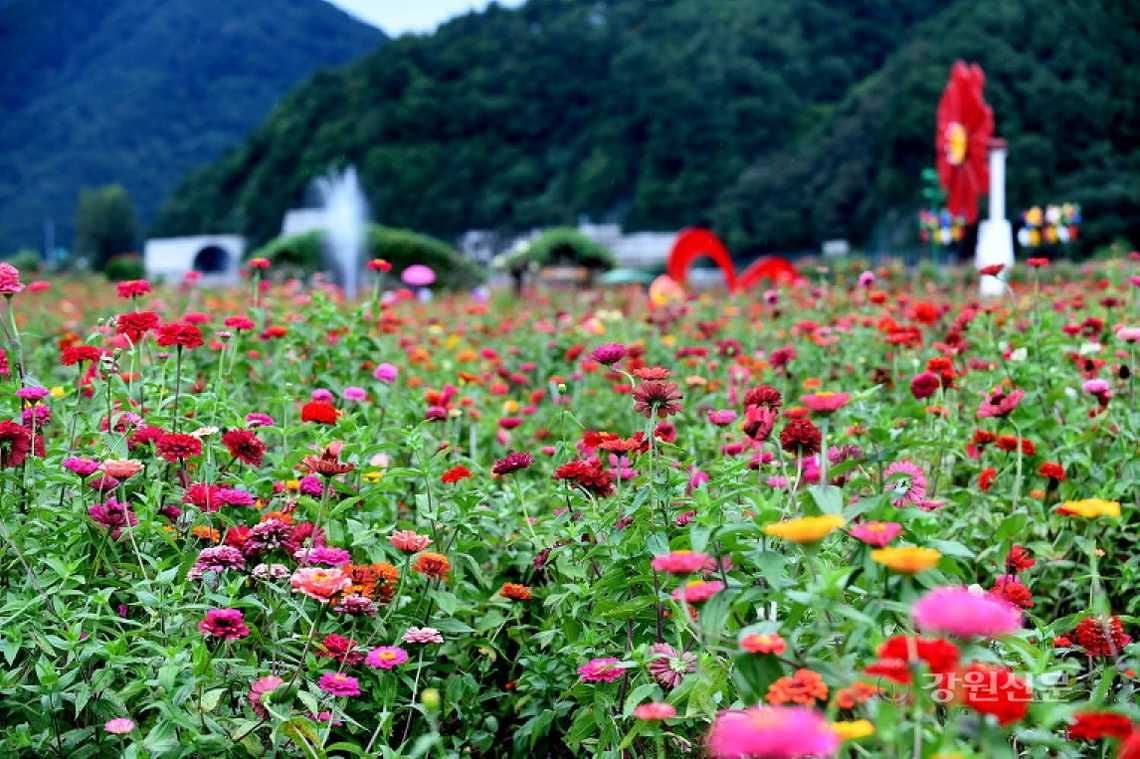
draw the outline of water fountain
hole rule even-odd
[[[323,213],[323,225],[326,231],[326,244],[328,253],[346,297],[351,299],[356,297],[359,277],[361,253],[365,240],[368,209],[355,168],[349,165],[339,173],[334,170],[316,180],[314,185]]]

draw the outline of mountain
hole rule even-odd
[[[673,229],[690,224],[711,224],[738,253],[808,248],[832,236],[883,247],[913,237],[921,170],[933,164],[934,112],[950,66],[958,56],[980,63],[988,73],[986,95],[995,108],[998,130],[1010,143],[1009,206],[1073,200],[1084,203],[1088,241],[1140,231],[1139,73],[1125,64],[1140,44],[1140,4],[1113,2],[1085,4],[1070,0],[868,0],[841,2],[817,0],[533,0],[513,11],[496,6],[446,23],[434,35],[400,38],[346,68],[318,74],[289,94],[240,147],[190,176],[163,206],[154,230],[169,234],[221,226],[263,240],[275,235],[284,211],[301,200],[312,178],[332,164],[355,163],[378,220],[448,237],[473,227],[508,231],[575,222],[582,214],[635,229]]]
[[[220,156],[263,120],[281,95],[319,68],[343,64],[383,42],[383,34],[321,0],[5,0],[0,3],[0,47],[5,53],[0,73],[0,251],[40,243],[44,221],[54,220],[58,239],[69,240],[77,195],[83,187],[119,182],[127,188],[146,219],[189,169]]]

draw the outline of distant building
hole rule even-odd
[[[156,238],[147,240],[144,250],[144,264],[148,278],[179,281],[190,271],[198,272],[201,276],[200,282],[205,285],[231,285],[240,281],[239,270],[245,250],[245,239],[238,235],[201,235],[188,237]]]
[[[322,208],[299,208],[287,210],[283,218],[280,236],[286,237],[301,234],[315,230],[325,231],[329,225],[326,210]]]
[[[598,243],[608,248],[615,256],[618,267],[647,269],[664,267],[670,251],[677,236],[677,232],[641,232],[624,234],[619,224],[591,224],[586,222],[579,224],[578,231]]]

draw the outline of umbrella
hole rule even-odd
[[[410,286],[421,287],[429,286],[435,282],[436,276],[433,270],[425,265],[417,264],[405,268],[400,277],[404,283]]]

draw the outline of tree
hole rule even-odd
[[[80,195],[77,211],[75,248],[78,255],[86,257],[94,268],[101,269],[111,257],[136,251],[139,238],[139,227],[133,203],[129,195],[121,185],[115,184],[92,189],[83,190]]]

